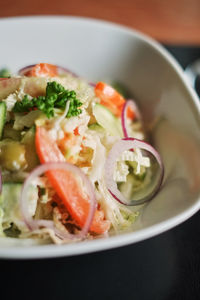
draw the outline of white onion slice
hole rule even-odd
[[[27,178],[24,183],[21,196],[20,203],[21,210],[24,221],[27,226],[30,230],[35,230],[41,227],[46,227],[54,230],[56,235],[63,239],[83,239],[87,234],[90,228],[94,215],[97,205],[94,190],[92,184],[84,173],[81,169],[69,163],[65,162],[52,162],[46,163],[39,166],[34,169]],[[28,201],[29,188],[31,184],[37,177],[50,170],[65,170],[74,174],[75,176],[80,178],[86,190],[90,200],[90,207],[87,219],[80,233],[76,234],[65,233],[61,231],[55,227],[53,221],[49,220],[34,220],[30,214],[28,210],[28,205],[27,201]]]
[[[164,174],[164,167],[160,156],[156,150],[152,146],[147,143],[143,141],[132,138],[125,138],[117,142],[116,142],[110,151],[106,160],[105,167],[105,178],[106,186],[108,190],[114,198],[122,204],[126,205],[131,206],[139,205],[151,200],[156,194],[161,186]],[[153,155],[159,165],[160,171],[157,181],[152,191],[148,194],[141,198],[142,199],[136,200],[132,199],[131,201],[127,200],[119,190],[116,183],[113,178],[113,175],[117,158],[119,158],[124,151],[132,149],[137,149],[145,150]]]
[[[123,133],[125,138],[129,137],[128,136],[127,128],[126,123],[127,115],[127,111],[128,107],[132,108],[132,109],[134,112],[136,118],[140,121],[141,121],[141,115],[137,106],[134,100],[130,99],[128,99],[125,103],[123,107],[122,113],[121,116],[121,121]]]

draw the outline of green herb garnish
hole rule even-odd
[[[14,108],[13,107],[13,112],[19,113],[24,112],[28,112],[33,109],[36,108],[45,113],[48,118],[53,117],[54,115],[54,108],[58,108],[64,110],[68,101],[70,101],[70,104],[68,112],[66,117],[70,117],[79,115],[82,111],[82,110],[78,108],[82,105],[82,101],[81,103],[76,97],[76,92],[72,90],[72,91],[67,90],[60,84],[54,81],[52,82],[48,82],[47,84],[46,91],[46,95],[44,96],[39,96],[35,98],[30,99],[29,95],[25,95],[21,102],[16,102]]]

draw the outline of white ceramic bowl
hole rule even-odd
[[[141,109],[146,122],[152,129],[152,137],[156,148],[160,151],[165,167],[165,175],[163,187],[157,196],[144,207],[141,216],[131,232],[111,237],[62,246],[50,245],[36,246],[26,242],[9,239],[0,239],[0,258],[35,258],[65,256],[74,255],[112,248],[137,242],[151,237],[167,230],[186,220],[196,212],[200,206],[199,194],[200,190],[200,107],[198,99],[194,92],[188,85],[184,77],[182,70],[174,59],[158,43],[138,32],[113,24],[96,20],[70,17],[26,17],[24,18],[9,18],[0,20],[0,67],[9,66],[14,72],[23,66],[39,62],[48,62],[64,66],[70,69],[91,81],[102,79],[114,79],[125,84],[134,95]]]

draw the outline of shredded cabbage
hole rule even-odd
[[[35,124],[37,126],[45,126],[48,131],[51,138],[57,145],[66,159],[80,167],[92,182],[94,187],[99,206],[103,209],[106,219],[110,221],[114,232],[118,232],[124,229],[130,228],[138,216],[140,207],[128,207],[117,202],[112,196],[107,189],[104,180],[104,167],[107,156],[113,145],[122,137],[121,120],[115,116],[110,118],[110,122],[98,125],[97,118],[93,113],[94,106],[101,101],[95,96],[94,89],[87,82],[80,78],[73,77],[70,73],[66,75],[54,78],[34,79],[23,79],[19,88],[16,92],[9,95],[3,100],[6,104],[7,108],[7,121],[11,120],[14,130],[21,131],[21,138],[26,131]],[[70,105],[66,106],[64,113],[59,107],[55,109],[53,118],[49,119],[39,110],[35,110],[31,111],[26,114],[19,113],[15,113],[13,118],[12,110],[17,100],[20,102],[27,93],[30,100],[34,94],[38,92],[44,92],[47,81],[55,81],[61,84],[66,89],[75,91],[78,99],[84,104],[81,107],[82,113],[75,117],[64,118]],[[136,148],[134,151],[125,151],[120,157],[116,158],[116,164],[113,177],[122,193],[129,199],[134,192],[142,188],[150,182],[152,175],[150,169],[150,158],[144,156],[141,150]],[[46,240],[50,237],[55,243],[60,243],[58,238],[51,229],[39,229],[33,232],[29,232],[22,219],[19,206],[19,193],[8,198],[4,192],[0,197],[0,236],[5,236],[4,230],[9,228],[13,222],[21,232],[20,237],[29,240],[30,237]],[[30,215],[37,219],[53,219],[57,226],[63,226],[59,219],[60,214],[58,209],[53,208],[51,205],[54,200],[55,193],[46,176],[43,176],[33,183],[33,187],[28,198],[28,205]],[[3,180],[12,182],[20,180],[22,183],[29,173],[23,170],[13,173],[3,169]],[[127,125],[130,136],[140,139],[144,139],[144,133],[140,122],[133,122],[128,120]],[[115,120],[115,131],[108,127],[113,126],[112,120]],[[38,197],[38,188],[44,192]],[[113,132],[119,132],[119,134],[113,136]],[[107,116],[109,120],[109,111],[107,108]],[[103,119],[104,114],[100,115]],[[97,126],[95,130],[95,123]]]
[[[132,225],[136,218],[139,214],[139,211],[134,211],[134,208],[129,208],[123,205],[116,201],[108,191],[103,180],[99,180],[98,183],[98,194],[97,196],[100,203],[105,212],[106,218],[111,221],[111,223],[115,232],[117,232],[123,229],[127,228]]]

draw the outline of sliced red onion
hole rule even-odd
[[[94,190],[92,184],[84,173],[81,169],[69,163],[65,162],[54,162],[50,163],[46,163],[39,166],[34,169],[27,178],[24,183],[21,196],[20,203],[21,210],[24,221],[27,226],[30,230],[35,230],[40,228],[38,227],[45,227],[54,230],[56,235],[63,239],[83,239],[87,234],[90,228],[94,215],[97,205]],[[83,185],[86,189],[90,200],[90,207],[87,219],[80,233],[76,234],[65,233],[61,231],[55,227],[53,221],[49,220],[34,220],[30,214],[28,210],[28,202],[27,204],[28,198],[29,188],[34,179],[41,175],[50,170],[65,170],[72,173],[82,179]]]
[[[30,65],[23,68],[18,71],[18,74],[21,76],[23,76],[32,69],[35,65],[33,64],[34,65]]]
[[[79,76],[75,73],[68,69],[63,67],[57,66],[58,70],[58,73],[61,74],[64,72],[65,73],[71,74],[72,76],[76,78],[80,78],[80,76]],[[96,85],[96,84],[92,82],[88,82],[88,83],[91,87],[95,87]]]
[[[105,179],[106,185],[108,190],[114,198],[122,204],[126,205],[131,206],[139,205],[151,200],[156,194],[161,186],[164,174],[164,167],[161,158],[159,154],[152,146],[145,142],[137,139],[131,138],[124,138],[114,144],[108,155],[105,165]],[[137,200],[132,199],[131,201],[127,200],[124,196],[119,190],[116,183],[113,178],[113,176],[117,158],[119,158],[124,151],[131,149],[138,149],[145,150],[153,155],[159,165],[160,171],[157,181],[153,189],[149,194],[142,197],[141,199]]]
[[[77,74],[66,68],[65,67],[57,66],[58,70],[59,75],[60,74],[64,72],[65,73],[71,74],[72,76],[78,78],[79,76]]]
[[[129,136],[127,130],[126,122],[127,116],[127,111],[128,107],[132,108],[132,110],[133,110],[136,117],[140,122],[141,120],[141,115],[137,106],[134,100],[130,99],[128,99],[125,103],[123,107],[121,118],[121,121],[123,133],[125,138],[127,138]]]
[[[95,87],[96,85],[97,84],[93,82],[89,82],[89,84],[91,87]]]
[[[57,66],[58,68],[58,73],[61,74],[63,70],[64,73],[72,74],[71,75],[76,78],[80,78],[80,76],[79,76],[75,73],[68,69],[63,67]],[[92,87],[95,87],[96,85],[96,83],[90,82],[87,83]]]

